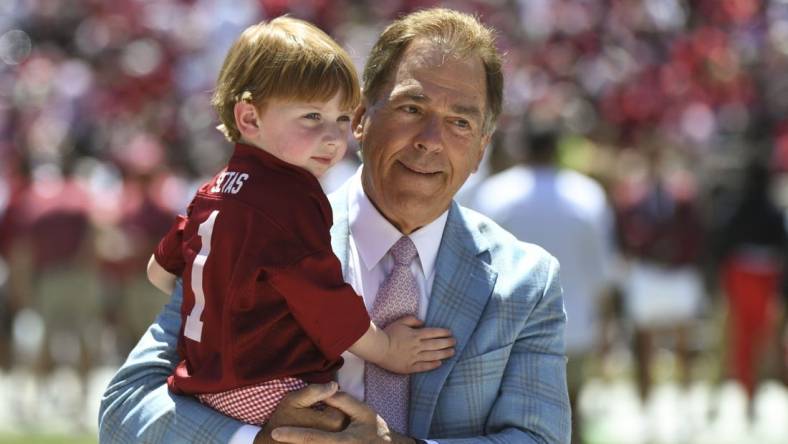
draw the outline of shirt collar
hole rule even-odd
[[[356,247],[368,271],[374,268],[387,253],[392,246],[402,237],[402,233],[387,220],[383,217],[364,192],[361,182],[361,175],[362,165],[350,180],[348,193],[349,203],[349,225]],[[429,277],[433,272],[444,229],[447,221],[448,209],[429,224],[413,232],[409,236],[413,242],[418,252],[418,256],[425,276]]]
[[[233,158],[238,158],[249,157],[254,159],[269,169],[284,170],[296,175],[307,181],[311,185],[315,185],[320,186],[317,178],[305,168],[292,164],[280,159],[261,148],[241,142],[236,142],[234,149]]]

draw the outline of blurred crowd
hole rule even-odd
[[[398,14],[437,4],[474,13],[499,31],[499,47],[505,54],[505,109],[482,165],[458,196],[462,203],[483,211],[523,239],[543,245],[561,260],[569,320],[567,336],[573,397],[589,377],[606,373],[604,357],[621,349],[633,356],[633,374],[641,399],[648,399],[654,378],[652,360],[659,349],[675,354],[678,380],[687,384],[696,377],[699,357],[712,357],[701,377],[720,381],[733,377],[750,397],[763,379],[787,380],[783,264],[786,251],[784,214],[788,196],[788,0],[390,0],[386,2],[335,0],[6,0],[0,3],[0,368],[24,368],[41,378],[63,365],[84,376],[97,366],[118,366],[166,300],[144,278],[147,259],[177,213],[183,212],[196,187],[220,168],[232,149],[219,134],[209,99],[225,51],[245,26],[286,13],[317,23],[347,48],[359,68],[381,29]],[[354,170],[359,161],[352,153],[324,181],[328,191]]]

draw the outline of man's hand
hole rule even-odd
[[[312,405],[318,402],[325,401],[337,392],[339,386],[335,381],[327,384],[312,384],[300,390],[292,392],[285,396],[255,439],[253,444],[271,444],[276,442],[271,437],[271,431],[280,426],[307,427],[317,430],[332,432],[336,432],[344,429],[348,418],[340,411],[333,407],[329,406],[322,410],[312,409]]]
[[[344,430],[337,432],[332,432],[302,427],[279,427],[273,430],[272,435],[277,442],[284,442],[294,444],[414,444],[415,440],[390,431],[384,420],[371,409],[348,394],[339,392],[332,397],[325,399],[325,403],[343,412],[349,416],[350,422]]]

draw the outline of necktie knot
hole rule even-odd
[[[417,254],[417,250],[411,239],[406,236],[402,236],[389,250],[394,260],[397,265],[409,265],[416,256]]]

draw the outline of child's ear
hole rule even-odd
[[[251,103],[244,101],[238,101],[234,107],[234,113],[236,125],[242,136],[256,135],[259,130],[258,117],[258,113],[256,107]]]

